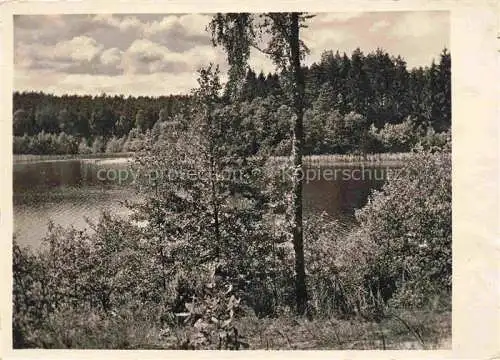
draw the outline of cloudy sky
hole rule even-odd
[[[160,95],[186,93],[196,85],[196,69],[211,62],[220,64],[222,69],[227,69],[224,53],[211,45],[209,34],[204,30],[210,19],[210,15],[195,14],[173,15],[128,15],[58,15],[14,16],[14,89],[21,91],[32,90],[50,92],[56,94],[89,94]],[[319,60],[322,52],[331,49],[350,54],[357,46],[366,53],[379,47],[394,55],[401,55],[407,62],[409,67],[430,65],[433,58],[437,59],[442,49],[449,46],[449,12],[379,12],[375,13],[331,13],[319,14],[309,21],[309,28],[302,30],[302,37],[312,52],[305,61],[309,64]],[[273,70],[273,64],[264,56],[256,52],[251,55],[250,64],[257,72],[262,70],[266,73]]]

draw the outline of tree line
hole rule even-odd
[[[406,63],[400,56],[394,57],[380,49],[366,54],[357,48],[350,56],[325,50],[319,62],[302,67],[305,87],[304,108],[305,154],[373,152],[408,150],[419,141],[412,138],[425,136],[429,133],[445,133],[451,127],[451,55],[444,48],[438,62],[432,62],[431,66],[408,69]],[[165,128],[164,124],[174,121],[186,122],[186,112],[193,100],[192,95],[176,95],[155,97],[93,96],[64,95],[56,96],[39,92],[15,92],[13,96],[14,106],[13,123],[15,140],[14,153],[84,153],[89,151],[133,151],[134,146],[122,146],[127,142],[148,130],[157,132]],[[283,103],[285,77],[282,72],[256,74],[252,69],[247,68],[237,95],[232,94],[228,83],[223,90],[223,100],[228,107],[240,107],[248,116],[243,123],[254,128],[254,151],[265,147],[278,154],[283,154],[283,141],[289,138],[292,108]],[[75,145],[57,144],[63,132],[62,140],[70,139]],[[395,144],[386,135],[393,134]],[[112,146],[107,147],[108,141],[112,141]]]

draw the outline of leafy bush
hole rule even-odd
[[[97,136],[94,139],[93,143],[92,141],[92,153],[96,154],[104,152],[106,143],[105,142],[102,136]]]
[[[90,308],[96,311],[109,312],[128,304],[136,302],[143,304],[153,301],[158,302],[161,297],[162,274],[157,271],[156,264],[151,261],[153,249],[143,242],[139,228],[131,224],[104,214],[100,222],[94,226],[94,232],[87,232],[74,229],[65,229],[51,225],[47,236],[43,241],[43,247],[35,254],[14,244],[14,300],[15,304],[14,327],[19,335],[18,343],[22,344],[31,341],[30,336],[48,319],[48,315],[60,309],[72,309]]]
[[[15,136],[13,140],[13,150],[15,154],[36,154],[40,155],[47,154],[76,154],[78,151],[78,138],[75,137],[62,132],[58,134],[46,133],[42,131],[36,135],[31,136],[25,135],[21,137]]]
[[[451,217],[451,155],[447,153],[420,153],[405,165],[401,174],[390,179],[380,192],[375,192],[366,206],[356,213],[357,218],[360,223],[361,235],[368,242],[375,243],[377,251],[371,265],[372,278],[384,279],[376,283],[377,292],[392,291],[391,286],[396,292],[396,302],[402,306],[422,306],[435,296],[444,295],[445,299],[450,295],[452,270],[451,243],[452,236]]]
[[[133,128],[129,133],[127,136],[126,140],[123,145],[123,151],[128,152],[134,152],[142,150],[144,148],[145,136],[138,128]]]
[[[13,153],[16,154],[29,154],[32,152],[31,145],[31,138],[26,134],[23,136],[14,136],[13,141]]]
[[[451,279],[451,156],[446,153],[419,153],[403,167],[399,176],[393,175],[380,191],[371,195],[369,203],[355,214],[358,222],[350,230],[323,216],[310,217],[306,222],[305,232],[306,240],[306,261],[311,304],[318,313],[325,314],[375,316],[387,306],[413,309],[427,306],[433,308],[450,305]]]
[[[423,150],[433,152],[441,152],[439,151],[451,152],[451,131],[449,130],[446,132],[437,133],[432,127],[428,127],[426,131],[425,135],[420,138],[419,141],[415,147],[418,150]]]
[[[251,157],[253,151],[244,140],[245,134],[237,131],[241,112],[237,106],[214,106],[208,117],[198,109],[191,114],[191,124],[173,143],[155,142],[153,134],[145,134],[144,150],[139,153],[136,164],[137,181],[146,199],[144,203],[134,208],[136,220],[145,223],[144,230],[148,237],[148,241],[159,249],[157,257],[163,266],[163,271],[172,274],[179,272],[191,273],[211,262],[217,262],[238,296],[261,315],[274,313],[276,306],[274,293],[281,287],[277,285],[281,280],[273,281],[277,274],[286,271],[280,265],[284,252],[276,249],[286,238],[277,236],[269,231],[269,225],[263,220],[271,205],[270,193],[261,191],[266,185],[265,158],[258,156]]]
[[[84,138],[82,138],[78,146],[78,153],[81,154],[88,154],[92,153],[92,149],[88,146],[87,140]]]
[[[378,130],[373,126],[371,127],[370,132],[371,136],[378,140],[384,147],[385,151],[392,152],[409,152],[417,142],[417,134],[415,130],[415,124],[412,118],[409,117],[401,123],[394,124],[386,123],[382,129]]]
[[[126,138],[125,137],[121,138],[117,138],[114,136],[110,138],[106,144],[106,148],[105,152],[108,153],[118,153],[123,151],[123,147],[126,140]]]
[[[218,194],[221,207],[220,239],[214,237],[210,198],[199,197],[210,192],[192,192],[195,202],[162,191],[136,207],[135,220],[142,220],[141,226],[106,215],[87,232],[51,226],[41,251],[33,253],[14,244],[14,347],[60,347],[224,349],[244,348],[239,317],[255,313],[257,317],[282,316],[293,303],[293,254],[287,229],[288,184],[276,176],[280,169],[268,158],[267,170],[251,182],[259,185],[259,193],[265,200],[260,211],[254,202],[236,201],[223,191]],[[420,153],[405,166],[400,176],[391,178],[380,192],[375,192],[366,206],[357,213],[358,225],[350,230],[324,216],[308,219],[305,224],[305,251],[310,304],[318,317],[361,315],[372,320],[389,308],[417,308],[449,305],[451,286],[451,154]],[[184,150],[183,142],[193,144],[193,138],[181,137],[175,145]],[[165,164],[183,160],[170,153]],[[148,159],[161,160],[162,148]],[[222,189],[229,184],[222,181],[216,184]],[[202,183],[196,186],[209,186],[210,182]],[[211,253],[221,243],[218,253]],[[160,163],[145,162],[151,167]]]
[[[78,151],[78,139],[74,137],[63,132],[59,133],[57,139],[58,154],[76,154]]]

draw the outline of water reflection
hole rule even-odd
[[[90,160],[72,160],[14,163],[13,175],[14,201],[14,231],[17,239],[22,244],[36,247],[47,230],[49,220],[64,226],[72,225],[79,229],[87,226],[86,219],[97,220],[102,210],[110,211],[116,214],[126,216],[129,211],[121,204],[125,200],[135,201],[140,199],[131,188],[125,184],[118,186],[117,180],[113,181],[103,175],[102,169],[125,170],[128,165],[126,159],[101,160],[94,159]],[[333,217],[347,222],[351,219],[355,209],[364,205],[370,192],[381,187],[386,170],[385,168],[378,168],[378,176],[360,178],[353,176],[338,176],[334,179],[320,176],[314,180],[306,181],[303,188],[304,214],[325,212]],[[352,175],[354,170],[362,171],[367,168],[348,166],[336,166],[329,169],[348,169]]]

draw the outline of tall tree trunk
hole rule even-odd
[[[217,196],[216,171],[213,156],[214,155],[210,155],[210,167],[211,187],[212,197],[213,215],[215,235],[215,245],[216,251],[217,261],[221,261],[221,244],[220,234],[219,211],[219,206]]]
[[[215,150],[212,115],[213,108],[211,106],[208,113],[208,130],[210,142],[209,148],[209,152],[210,174],[211,197],[213,212],[214,229],[215,237],[215,252],[217,261],[221,261],[221,245],[220,234],[219,211],[219,206],[217,196],[217,175],[218,169],[216,169],[215,156],[214,157]]]
[[[293,243],[295,254],[295,275],[296,297],[297,313],[301,315],[307,312],[307,293],[305,269],[304,254],[303,231],[302,195],[303,175],[302,177],[303,131],[304,99],[305,92],[304,75],[301,67],[300,54],[299,31],[299,13],[292,13],[291,18],[290,51],[291,49],[291,68],[293,76],[293,94],[294,108],[296,119],[294,124],[292,149],[294,169],[293,188],[293,211],[294,215],[293,234]]]

